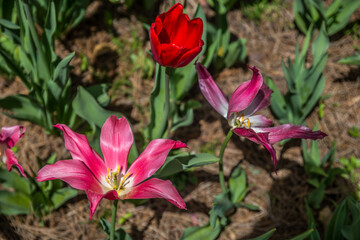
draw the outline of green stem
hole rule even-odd
[[[170,91],[169,80],[169,76],[167,72],[165,75],[165,97],[164,112],[168,115],[163,117],[167,119],[167,137],[169,136],[170,132],[171,125],[170,124],[170,120],[169,116],[170,116],[169,112],[170,104]]]
[[[115,232],[115,226],[116,218],[117,206],[118,200],[114,200],[112,206],[112,219],[111,223],[110,236],[110,240],[114,240]]]
[[[225,179],[223,171],[223,156],[227,145],[230,139],[233,134],[232,129],[230,129],[222,145],[219,156],[219,179],[221,188],[223,193],[226,193],[227,191],[225,183]]]

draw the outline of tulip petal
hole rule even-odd
[[[204,44],[203,40],[200,40],[199,44],[198,44],[199,46],[192,49],[184,53],[183,54],[178,61],[176,65],[176,67],[183,67],[189,64],[201,51]]]
[[[178,61],[181,56],[182,53],[180,48],[176,45],[172,44],[161,44],[161,61],[163,66],[170,67],[170,66],[173,67],[177,66]]]
[[[161,36],[163,35],[172,36],[174,31],[175,32],[177,31],[175,22],[176,23],[183,13],[183,6],[179,3],[178,3],[174,5],[166,12],[161,14],[156,18],[159,18],[162,22],[163,28],[160,34],[159,33],[159,38],[161,39],[165,37],[167,36]],[[162,41],[159,42],[163,43]]]
[[[237,88],[231,97],[229,103],[229,108],[227,116],[228,119],[232,113],[243,111],[244,109],[248,108],[255,98],[263,84],[263,79],[261,74],[256,67],[248,67],[253,71],[253,75],[251,80],[243,83]]]
[[[8,147],[8,148],[12,148],[17,142],[24,134],[26,129],[25,128],[24,126],[16,125],[14,126],[7,127],[3,127],[1,128],[0,137],[0,143],[2,143],[6,142]]]
[[[257,128],[256,131],[264,132],[268,132],[269,134],[269,140],[271,144],[273,144],[280,141],[284,139],[295,138],[311,139],[315,140],[316,139],[321,139],[328,135],[320,131],[313,131],[310,129],[304,126],[295,125],[289,124],[285,124],[275,127],[261,128]]]
[[[150,28],[149,33],[150,40],[151,46],[151,50],[153,57],[155,61],[162,65],[161,58],[160,59],[161,53],[161,44],[156,33],[156,32],[155,28],[159,25],[155,25],[155,23],[153,23]]]
[[[21,174],[22,175],[26,178],[27,178],[23,171],[23,169],[21,165],[19,164],[17,159],[11,149],[7,148],[5,151],[5,156],[7,159],[5,161],[6,164],[9,172],[13,169],[10,168],[14,165],[16,166]]]
[[[228,100],[218,86],[217,86],[212,77],[205,67],[199,63],[196,64],[196,69],[198,73],[198,79],[201,92],[213,108],[221,115],[225,118],[226,118],[228,110]]]
[[[65,147],[69,150],[74,160],[79,160],[85,163],[85,164],[94,175],[99,181],[102,179],[102,176],[106,175],[106,167],[104,162],[98,154],[91,148],[85,135],[79,134],[74,132],[69,128],[65,125],[61,124],[53,125],[58,128],[64,132]]]
[[[103,198],[106,198],[112,200],[118,199],[117,194],[115,190],[110,191],[104,194],[99,194],[99,193],[88,190],[86,190],[87,197],[89,201],[90,205],[90,220],[95,212],[98,205]]]
[[[259,110],[270,105],[270,102],[272,91],[264,82],[254,99],[248,107],[243,111],[244,115],[251,115],[258,111]]]
[[[173,43],[179,46],[183,46],[186,49],[192,49],[196,47],[198,47],[200,41],[203,33],[203,23],[201,19],[197,18],[190,20],[186,14],[182,14],[177,20],[174,24],[175,24],[176,31],[175,31],[171,37],[171,43]]]
[[[187,210],[185,203],[181,197],[178,192],[169,180],[164,181],[156,178],[152,178],[144,182],[133,188],[129,194],[124,197],[127,199],[137,199],[160,198],[164,198],[179,208]]]
[[[269,134],[265,132],[263,133],[258,133],[251,129],[241,128],[236,128],[232,131],[236,134],[240,136],[245,137],[250,140],[258,144],[260,144],[264,146],[270,153],[272,157],[274,165],[275,171],[276,173],[277,165],[277,161],[276,152],[269,140]]]
[[[56,179],[60,179],[66,182],[74,188],[81,190],[90,190],[99,193],[103,193],[103,190],[99,182],[88,168],[82,161],[76,160],[62,160],[52,164],[46,165],[38,171],[37,179],[39,182]]]
[[[119,165],[120,167],[120,172],[124,174],[126,172],[127,168],[128,155],[133,143],[133,135],[130,127],[128,122],[125,117],[118,119],[113,115],[108,118],[104,124],[101,131],[100,144],[101,150],[104,156],[106,166],[112,171],[116,170]]]
[[[255,116],[250,116],[249,119],[251,124],[251,128],[262,127],[267,127],[273,125],[272,120],[269,119],[262,115],[253,115]]]
[[[131,182],[131,186],[135,186],[144,180],[148,178],[154,174],[164,163],[167,156],[171,149],[182,148],[187,145],[179,141],[175,141],[167,139],[155,139],[150,142],[146,148],[134,162],[130,167],[127,172],[132,178]]]

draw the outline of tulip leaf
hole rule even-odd
[[[360,55],[357,51],[353,56],[346,57],[341,59],[341,60],[338,61],[338,63],[343,64],[352,64],[360,66]]]
[[[319,209],[320,207],[320,205],[324,198],[325,192],[325,184],[321,184],[321,185],[309,194],[308,199],[309,204],[316,209]]]
[[[120,117],[123,115],[117,112],[109,111],[101,107],[95,99],[87,90],[80,86],[78,88],[77,94],[74,99],[72,105],[73,108],[76,114],[83,118],[85,120],[89,122],[93,127],[96,126],[101,128],[105,122],[107,118],[111,116],[112,115],[117,115],[115,116]]]
[[[115,230],[114,237],[115,240],[132,240],[132,238],[121,228],[119,228]],[[110,232],[111,226],[109,222],[105,219],[104,218],[100,218],[100,224],[102,228],[108,237],[110,236]]]
[[[162,138],[167,130],[168,122],[168,114],[169,116],[168,108],[166,111],[165,104],[165,100],[166,102],[165,95],[165,81],[169,81],[169,79],[164,79],[167,77],[165,72],[166,68],[157,63],[156,64],[156,70],[155,81],[153,89],[150,96],[150,122],[145,132],[146,136],[149,140],[160,138]]]
[[[233,42],[229,45],[227,53],[224,59],[225,65],[228,68],[232,66],[238,61],[244,61],[246,56],[246,49],[245,45],[247,41],[246,39],[238,39],[238,40]]]
[[[217,195],[216,195],[214,199],[213,206],[209,213],[210,219],[210,225],[215,229],[218,219],[222,225],[224,226],[227,225],[227,216],[230,211],[234,208],[234,204],[233,203],[228,197],[228,193],[221,193]]]
[[[39,125],[43,125],[44,117],[41,106],[38,105],[35,100],[33,100],[30,96],[24,95],[11,95],[0,100],[0,106],[4,109],[10,110],[12,112],[10,113],[4,113],[4,114],[17,119],[30,121]]]
[[[312,212],[311,208],[309,206],[307,201],[305,199],[306,210],[308,218],[308,225],[309,229],[313,229],[314,230],[309,237],[309,240],[321,240],[320,234],[319,233],[316,228],[316,224],[315,219]]]
[[[310,229],[305,232],[295,237],[290,239],[291,240],[299,240],[308,239],[308,235],[309,236],[313,233],[314,229]]]
[[[183,234],[180,239],[181,240],[197,240],[201,239],[206,240],[212,240],[217,239],[221,231],[221,226],[219,222],[220,221],[217,221],[214,228],[210,226],[210,224],[204,225],[206,226],[186,228]]]
[[[241,202],[245,196],[248,190],[248,188],[246,182],[246,174],[243,168],[242,168],[240,164],[233,172],[231,175],[230,179],[228,180],[229,188],[232,203],[236,203]]]
[[[267,240],[273,235],[276,230],[275,228],[267,232],[262,235],[255,238],[249,239],[250,240]]]
[[[177,173],[191,168],[205,165],[218,162],[219,158],[214,156],[214,155],[206,153],[193,154],[187,153],[183,153],[176,155],[167,157],[166,161],[165,162],[161,168],[157,171],[155,176],[161,178],[167,177],[173,175]]]
[[[2,168],[0,168],[0,181],[1,185],[5,187],[14,189],[17,192],[24,193],[22,194],[29,195],[30,193],[30,188],[28,182],[24,177],[20,176],[16,173],[13,171],[10,172]]]
[[[25,193],[17,192],[11,192],[0,190],[0,212],[3,214],[7,215],[28,214],[32,212],[32,208],[31,203],[29,196],[24,194]]]
[[[75,198],[73,197],[77,196],[77,191],[74,189],[69,187],[65,187],[63,188],[57,189],[53,194],[51,198],[51,200],[54,205],[54,209],[56,209],[72,198]]]

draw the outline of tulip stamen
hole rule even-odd
[[[242,112],[241,116],[236,117],[235,122],[235,127],[244,127],[250,129],[251,127],[251,123],[249,118],[245,118],[244,114]]]

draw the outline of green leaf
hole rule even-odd
[[[348,129],[348,133],[351,137],[358,138],[360,136],[359,132],[359,128],[356,126],[354,126]]]
[[[360,55],[357,51],[355,54],[355,55],[347,57],[344,58],[338,61],[338,63],[343,64],[352,64],[360,66]]]
[[[69,54],[57,64],[52,77],[53,81],[57,83],[59,86],[60,87],[64,87],[68,81],[69,75],[70,66],[69,66],[71,61],[75,55],[75,52],[73,52]]]
[[[211,154],[204,153],[194,154],[186,153],[182,153],[177,155],[167,157],[167,158],[165,162],[161,168],[157,171],[155,176],[161,178],[162,178],[173,175],[177,173],[191,168],[205,165],[218,162],[219,158]]]
[[[168,116],[169,112],[165,110],[165,85],[166,75],[165,70],[167,69],[156,62],[156,71],[154,87],[150,96],[150,122],[145,132],[147,138],[151,140],[152,139],[162,138],[167,130],[168,122]]]
[[[307,239],[307,237],[311,235],[313,233],[314,229],[310,229],[305,232],[295,237],[290,239],[291,240],[300,240]]]
[[[30,200],[29,196],[24,194],[25,193],[17,192],[11,192],[0,190],[0,211],[2,214],[9,215],[28,214],[32,212],[31,200]]]
[[[352,219],[351,224],[343,226],[342,230],[341,231],[342,235],[348,240],[356,240],[360,239],[360,227],[359,229],[360,223],[360,203],[351,198],[348,199],[348,204],[352,217]]]
[[[264,234],[255,238],[249,239],[250,240],[267,240],[273,235],[276,230],[275,228],[273,229],[272,229]]]
[[[89,87],[86,88],[86,89],[97,101],[102,107],[106,107],[110,102],[110,98],[108,94],[109,85],[107,84],[96,84],[98,85],[93,85]]]
[[[87,90],[80,86],[79,85],[78,90],[78,91],[73,101],[72,105],[75,112],[78,115],[90,123],[93,127],[96,126],[101,128],[106,120],[108,118],[112,115],[117,115],[115,116],[119,117],[123,116],[120,113],[106,110],[100,106],[94,98]]]
[[[220,221],[217,221],[214,228],[210,226],[210,224],[200,227],[196,227],[186,228],[180,240],[212,240],[216,239],[219,235],[221,231],[221,226],[219,222]]]
[[[210,211],[209,213],[210,217],[210,225],[214,228],[215,228],[218,220],[220,220],[221,225],[226,225],[227,220],[226,217],[228,214],[228,212],[234,208],[234,204],[232,202],[228,197],[228,193],[221,193],[217,195],[216,195],[214,199],[213,207]]]
[[[16,192],[24,193],[25,195],[29,195],[30,193],[30,189],[29,185],[28,180],[18,174],[13,171],[10,172],[2,168],[0,168],[0,182],[2,186],[16,190]]]
[[[64,187],[66,188],[62,188],[55,191],[51,197],[51,200],[54,205],[54,209],[56,209],[72,198],[73,198],[78,195],[76,190],[69,187]]]
[[[117,240],[132,240],[132,238],[122,229],[120,228],[116,230],[114,234],[114,239]],[[109,238],[110,234],[111,225],[110,224],[106,219],[102,218],[100,218],[100,224],[102,228],[106,234],[107,235],[107,239]]]
[[[324,240],[336,240],[343,239],[341,231],[343,227],[347,222],[348,213],[349,209],[348,204],[350,197],[349,197],[345,199],[341,202],[341,203],[336,209],[326,230]]]
[[[6,28],[14,30],[19,30],[20,28],[20,27],[12,22],[5,19],[2,19],[1,17],[0,21],[0,25]]]
[[[309,194],[308,199],[309,204],[316,209],[319,209],[322,202],[324,198],[325,192],[325,184],[321,184],[320,186]]]
[[[236,203],[241,202],[245,196],[248,190],[248,188],[246,182],[246,174],[243,168],[242,168],[240,164],[234,171],[231,175],[230,179],[228,180],[229,188],[232,203]]]
[[[273,92],[271,96],[271,104],[270,106],[272,111],[273,111],[277,118],[281,119],[285,119],[287,114],[286,113],[286,108],[287,110],[285,98],[283,96],[276,86],[272,79],[270,77],[266,77],[267,84],[268,86]]]
[[[308,216],[308,227],[309,229],[313,229],[313,231],[310,236],[309,239],[310,240],[321,240],[320,234],[319,233],[316,228],[316,224],[314,216],[313,216],[311,208],[309,206],[307,201],[305,200],[307,216]]]
[[[230,44],[228,48],[227,54],[226,54],[224,59],[225,65],[228,68],[232,66],[239,60],[243,62],[245,60],[246,54],[246,47],[245,45],[247,41],[246,39],[238,39],[238,40],[231,43]]]
[[[42,107],[37,104],[35,100],[33,100],[30,96],[24,95],[12,95],[1,99],[0,100],[0,106],[4,109],[9,110],[12,112],[10,113],[3,113],[6,115],[10,116],[10,117],[22,120],[27,120],[42,126],[44,126],[44,121],[43,123],[44,115],[42,109]]]

